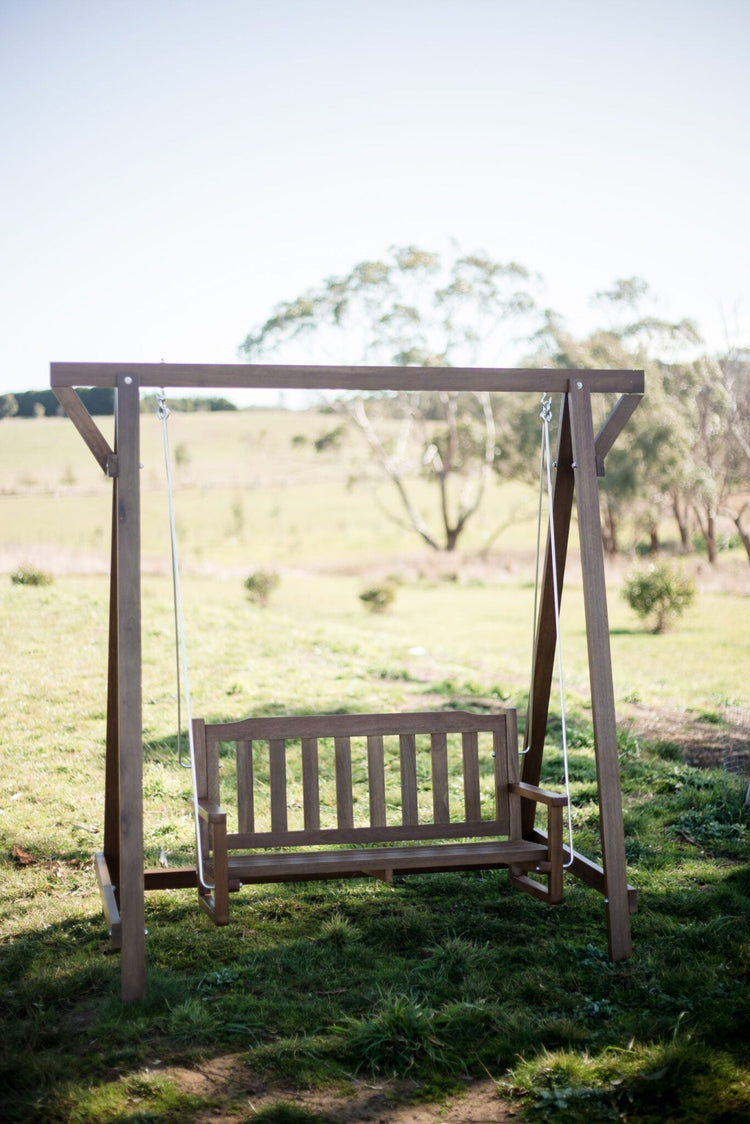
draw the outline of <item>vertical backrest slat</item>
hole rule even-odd
[[[464,731],[462,735],[465,818],[469,822],[481,820],[481,806],[479,776],[478,743],[478,734],[474,731]]]
[[[274,739],[269,741],[269,771],[271,806],[271,830],[277,832],[283,832],[287,830],[286,753],[286,741],[282,739]]]
[[[352,784],[351,739],[347,736],[338,736],[334,738],[337,812],[337,824],[339,828],[350,828],[354,826],[353,813]]]
[[[515,710],[510,709],[505,712],[505,723],[507,744],[506,755],[508,766],[508,782],[511,783],[519,781],[518,744],[517,715]],[[508,813],[509,819],[508,836],[512,839],[520,839],[522,835],[521,810],[521,797],[508,794]]]
[[[253,832],[255,828],[252,742],[248,740],[237,740],[236,745],[238,827],[239,832]]]
[[[316,830],[320,828],[319,771],[318,754],[318,740],[314,737],[303,737],[301,741],[302,757],[303,803],[304,826],[306,830]]]
[[[370,814],[370,825],[373,827],[386,825],[386,808],[384,762],[384,744],[382,735],[368,735],[367,740],[369,800]]]
[[[447,734],[440,732],[432,732],[431,740],[432,778],[433,800],[433,815],[435,823],[441,824],[450,822],[450,811],[448,777]]]
[[[418,823],[418,807],[416,765],[416,738],[414,734],[399,734],[400,752],[402,815],[402,823],[406,825],[413,825]]]

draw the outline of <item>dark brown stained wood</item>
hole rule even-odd
[[[515,841],[468,843],[444,843],[431,845],[348,850],[230,855],[228,861],[228,876],[246,883],[281,882],[314,879],[360,877],[387,866],[404,873],[423,873],[456,870],[491,869],[518,863],[535,865],[546,858],[547,846],[519,839]]]
[[[119,475],[117,493],[117,514],[118,696],[120,848],[120,872],[119,895],[122,935],[121,989],[124,1002],[144,998],[146,989],[143,860],[141,602],[140,591],[140,507],[139,390],[137,377],[118,377],[116,400]]]
[[[580,378],[571,385],[571,414],[575,461],[577,465],[576,492],[586,624],[600,819],[610,957],[615,962],[628,958],[632,952],[619,766],[604,564],[594,446],[591,398],[586,380]]]
[[[403,823],[373,827],[369,825],[346,827],[322,828],[311,831],[304,829],[289,829],[277,832],[229,833],[227,838],[229,849],[269,848],[307,846],[366,845],[404,841],[490,837],[496,837],[506,834],[503,823],[493,820],[483,820],[475,822],[455,821],[449,824],[420,823],[410,824]]]
[[[382,735],[368,735],[367,740],[368,772],[368,781],[370,816],[370,826],[375,827],[381,827],[386,825],[386,808],[384,762],[384,745]]]
[[[301,738],[303,793],[303,811],[305,830],[318,830],[320,825],[319,773],[318,742],[316,738]]]
[[[413,733],[399,735],[400,749],[402,820],[403,825],[416,825],[418,821],[418,804],[416,762],[416,741]]]
[[[118,522],[117,518],[118,502],[118,483],[115,479],[112,492],[111,557],[109,592],[109,621],[105,777],[104,830],[104,853],[110,874],[115,886],[119,885],[120,839],[119,774],[119,672],[118,661],[119,649],[118,626],[119,611],[118,602]]]
[[[205,729],[205,721],[201,718],[196,718],[192,722],[193,744],[194,748],[200,741],[201,745],[201,750],[194,750],[196,762],[196,774],[197,796],[201,799],[208,799],[207,755],[205,745],[206,736]]]
[[[464,784],[465,819],[469,821],[477,821],[481,819],[481,803],[479,777],[478,738],[476,732],[465,732],[462,737],[463,768]]]
[[[642,400],[642,395],[628,394],[620,397],[595,439],[595,447],[597,470],[597,476],[604,476],[604,460],[619,435]]]
[[[287,792],[286,769],[286,744],[283,738],[269,740],[269,770],[271,801],[271,823],[273,831],[283,832],[287,831]]]
[[[139,378],[142,387],[315,389],[376,390],[433,390],[559,393],[566,391],[569,379],[585,375],[593,391],[618,393],[642,393],[644,388],[643,371],[588,370],[584,372],[525,368],[477,368],[226,364],[98,363],[52,362],[51,367],[51,384],[52,388],[82,386],[114,386],[123,373]]]
[[[218,804],[220,800],[219,781],[219,740],[214,737],[206,737],[207,786],[206,789],[206,796],[209,803]]]
[[[390,713],[283,716],[275,717],[252,717],[240,720],[206,725],[207,736],[229,741],[245,738],[256,740],[267,740],[274,737],[293,739],[308,737],[322,738],[340,736],[352,737],[373,735],[428,734],[435,732],[453,733],[490,731],[505,724],[503,715],[491,715],[460,711],[445,712],[396,714]]]
[[[338,736],[334,738],[337,810],[337,824],[340,829],[353,828],[352,768],[351,757],[351,739],[347,736]]]
[[[494,781],[495,817],[500,821],[505,823],[505,832],[511,833],[510,828],[508,804],[508,789],[509,773],[508,750],[504,728],[493,731]],[[521,834],[519,825],[515,833],[516,837]]]
[[[242,832],[253,832],[255,827],[254,800],[253,751],[251,742],[240,738],[236,744],[237,780],[238,815],[238,829]]]
[[[146,891],[169,889],[195,889],[198,885],[197,872],[195,867],[183,867],[159,868],[147,868],[144,872],[144,887]]]
[[[445,733],[436,732],[432,734],[431,741],[432,788],[433,796],[433,819],[436,824],[446,824],[450,822],[450,805],[448,771],[447,744],[447,737]]]
[[[102,470],[106,473],[111,465],[114,452],[90,415],[76,391],[72,389],[63,387],[55,390],[55,395],[69,418],[73,423]]]
[[[603,867],[589,858],[574,850],[572,856],[572,861],[568,868],[570,873],[592,888],[600,893],[605,894],[605,876]],[[630,914],[638,912],[638,895],[636,889],[629,883],[627,888],[629,909]],[[538,842],[547,843],[548,839],[547,832],[540,830],[535,830],[531,837]],[[563,856],[565,864],[571,861],[571,854],[568,846],[563,843]]]
[[[506,730],[507,746],[503,755],[507,765],[507,779],[508,789],[506,798],[508,809],[508,833],[513,838],[525,836],[523,829],[523,808],[530,802],[517,799],[510,795],[514,786],[519,780],[519,770],[517,712],[513,709],[507,709],[506,714]]]
[[[525,744],[528,749],[523,758],[522,774],[524,780],[534,784],[539,784],[546,735],[557,638],[551,539],[548,531],[539,598],[539,616],[536,633],[532,686],[526,723]],[[555,459],[556,466],[552,475],[552,511],[555,534],[554,538],[557,567],[558,607],[562,600],[571,519],[575,490],[575,477],[569,402],[567,394],[563,400]],[[525,803],[521,810],[524,836],[528,837],[534,826],[535,812],[533,805]]]

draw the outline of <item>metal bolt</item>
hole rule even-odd
[[[583,388],[583,384],[581,381],[577,381],[577,385],[576,383],[578,389],[582,389]]]
[[[126,376],[124,380],[124,381],[126,385],[130,385],[132,382],[132,377],[128,376]]]

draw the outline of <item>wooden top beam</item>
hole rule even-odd
[[[567,391],[571,380],[581,380],[594,392],[611,392],[621,394],[642,394],[644,390],[644,372],[639,370],[588,370],[513,368],[476,368],[357,366],[323,366],[235,364],[94,363],[52,362],[51,367],[51,387],[115,387],[119,375],[137,376],[143,388],[174,387],[188,388],[342,390],[374,391],[425,390],[559,393]]]

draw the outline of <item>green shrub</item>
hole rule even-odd
[[[692,603],[696,593],[694,581],[668,562],[657,562],[635,572],[625,580],[622,591],[623,598],[642,620],[650,621],[653,633],[661,633],[666,629],[670,621],[680,616]]]
[[[386,611],[393,602],[396,594],[396,589],[394,585],[389,583],[379,586],[375,586],[368,589],[358,595],[366,609],[374,613],[380,613]]]
[[[48,572],[40,569],[30,564],[23,564],[11,573],[11,582],[16,585],[45,586],[53,583],[53,576]]]
[[[245,580],[244,585],[250,600],[262,607],[267,607],[271,595],[279,585],[280,577],[275,571],[267,571],[259,570],[249,575]]]

